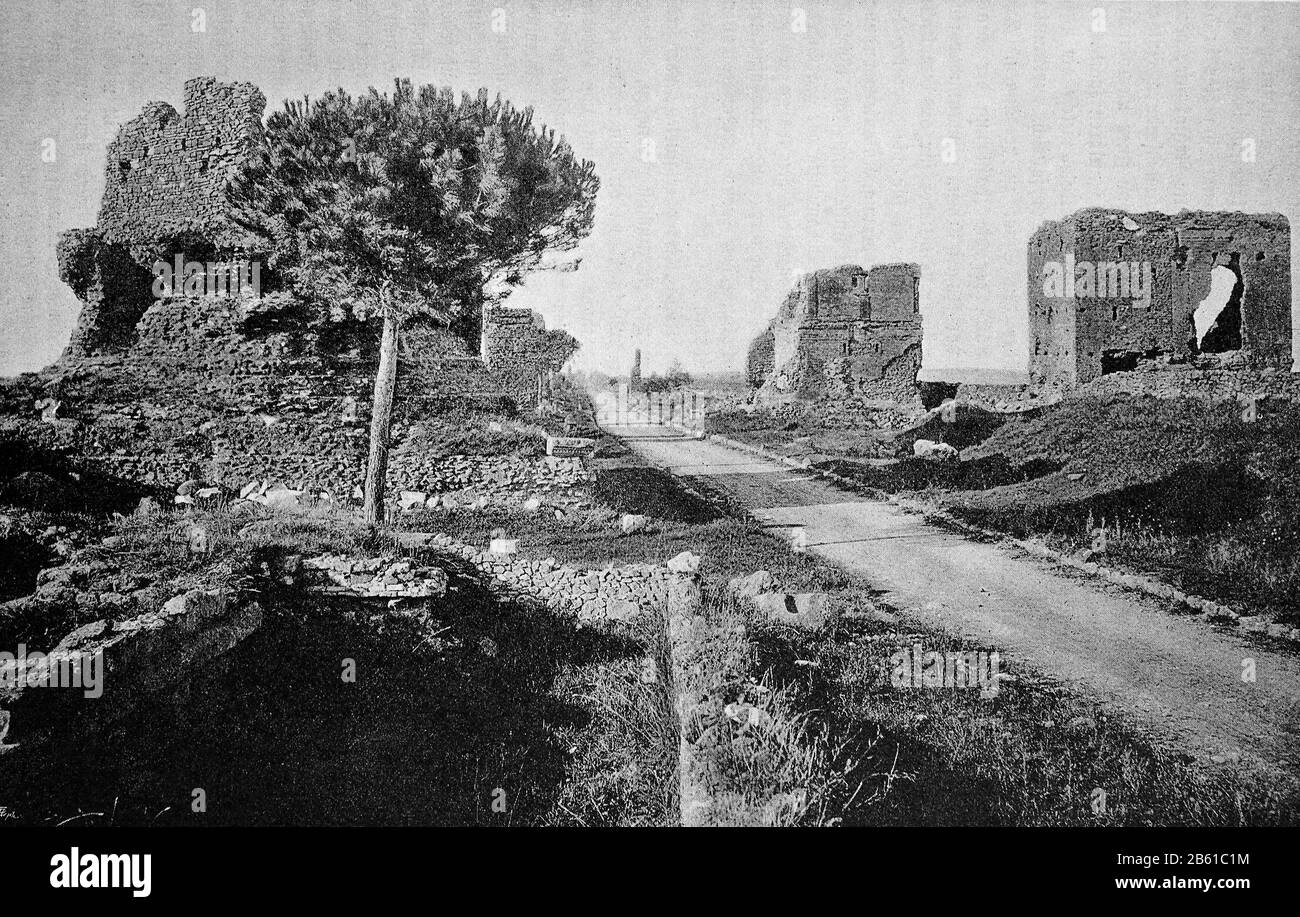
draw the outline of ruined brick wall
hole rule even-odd
[[[174,486],[192,477],[235,486],[262,479],[347,495],[363,478],[379,334],[373,323],[315,320],[290,293],[263,289],[260,295],[154,295],[151,264],[175,253],[190,261],[223,261],[253,255],[226,206],[226,187],[251,144],[260,143],[263,96],[254,86],[201,79],[187,82],[185,115],[157,102],[121,129],[108,154],[108,181],[96,228],[63,232],[56,248],[61,277],[83,303],[76,330],[60,361],[22,384],[8,406],[30,421],[36,401],[49,396],[62,403],[58,423],[32,423],[38,431],[108,474],[143,483]],[[503,310],[483,331],[484,352],[494,359],[495,373],[455,335],[409,322],[403,329],[391,444],[390,483],[400,488],[428,478],[429,454],[410,432],[436,413],[508,415],[535,400],[537,372],[557,370],[578,345],[565,332],[549,332],[525,310]]]
[[[1300,403],[1300,375],[1271,367],[1256,369],[1247,367],[1233,368],[1213,368],[1190,365],[1143,364],[1139,370],[1109,374],[1095,380],[1084,389],[1066,393],[1064,397],[1116,397],[1193,398],[1210,402],[1235,402],[1243,407],[1253,399],[1256,403],[1257,415],[1266,416],[1274,403]]]
[[[859,396],[871,400],[893,401],[902,404],[909,404],[919,399],[919,389],[916,381],[921,366],[922,356],[922,344],[914,343],[906,346],[901,353],[883,367],[878,378],[860,381],[854,392]]]
[[[128,346],[135,327],[152,300],[150,267],[155,260],[170,261],[176,253],[191,261],[211,261],[252,255],[256,242],[233,221],[226,193],[248,154],[263,141],[262,115],[267,101],[259,89],[248,83],[225,84],[204,76],[184,83],[184,115],[165,102],[150,102],[140,115],[121,127],[107,150],[104,191],[95,228],[69,230],[59,237],[57,252],[60,275],[84,304],[64,356],[76,357]]]
[[[493,378],[522,406],[531,406],[537,403],[540,378],[544,389],[551,374],[558,372],[579,346],[577,341],[564,330],[547,330],[541,316],[531,310],[498,307],[484,310],[481,356]]]
[[[890,264],[866,270],[851,264],[802,276],[786,298],[774,320],[751,348],[751,380],[763,371],[760,398],[791,396],[808,399],[862,396],[910,400],[920,357],[922,330],[919,303],[919,266],[912,264]],[[900,386],[897,376],[909,365],[911,378]]]
[[[126,346],[130,341],[136,324],[152,301],[150,272],[135,262],[124,246],[106,244],[96,230],[70,230],[60,235],[55,249],[60,279],[70,287],[82,304],[75,327],[63,354],[70,356]]]
[[[746,368],[746,375],[748,383],[752,388],[758,388],[772,376],[775,364],[774,334],[769,326],[751,342],[747,355]]]
[[[184,114],[180,114],[166,102],[150,102],[140,115],[121,127],[108,148],[104,193],[96,225],[106,242],[137,246],[185,238],[204,239],[218,249],[241,248],[248,242],[247,235],[232,222],[225,192],[249,153],[263,141],[262,117],[267,100],[260,90],[250,83],[221,83],[208,76],[189,80],[184,85]]]
[[[266,325],[282,293],[256,299],[233,297],[172,297],[153,300],[137,325],[133,346],[113,353],[63,358],[33,382],[39,386],[17,408],[30,416],[37,393],[60,399],[62,423],[36,426],[72,440],[61,444],[102,472],[134,481],[173,487],[192,477],[237,488],[251,480],[264,480],[346,496],[364,478],[378,333],[365,335],[366,346],[337,350],[338,334],[332,327],[250,333],[250,323]],[[399,362],[389,474],[394,487],[409,487],[429,460],[422,449],[407,449],[411,431],[432,414],[445,410],[511,412],[511,401],[477,357],[466,352],[404,348]]]
[[[1285,216],[1205,212],[1127,214],[1117,210],[1090,209],[1045,224],[1030,238],[1028,252],[1030,372],[1032,381],[1068,387],[1088,382],[1104,373],[1131,367],[1138,357],[1184,360],[1203,350],[1240,349],[1247,365],[1291,367],[1290,234]],[[1193,318],[1198,306],[1211,295],[1213,269],[1224,268],[1232,290],[1230,301],[1208,333],[1199,334]],[[1134,296],[1135,279],[1144,296]]]

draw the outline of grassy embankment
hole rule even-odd
[[[853,451],[825,450],[813,463],[881,491],[911,495],[946,509],[976,525],[1025,538],[1040,538],[1068,554],[1100,545],[1096,530],[1105,529],[1105,559],[1156,575],[1181,590],[1294,626],[1300,625],[1300,406],[1262,401],[1252,419],[1239,406],[1184,399],[1082,396],[1003,421],[985,412],[962,409],[952,425],[933,417],[924,429],[895,441],[896,462],[879,467],[860,462]],[[959,465],[912,459],[906,448],[917,433],[952,443],[964,451]]]
[[[702,555],[701,575],[715,594],[729,578],[766,568],[788,592],[827,591],[844,614],[822,635],[769,624],[743,609],[715,598],[719,612],[740,615],[755,653],[751,666],[799,725],[805,749],[818,749],[817,780],[811,780],[804,823],[1088,825],[1294,823],[1297,802],[1232,763],[1212,770],[1188,757],[1158,748],[1144,734],[1035,674],[1004,665],[1014,676],[993,699],[982,698],[977,690],[895,689],[888,680],[892,653],[917,641],[938,652],[986,649],[939,634],[917,632],[878,603],[869,584],[812,555],[795,553],[754,523],[723,516],[659,470],[627,465],[600,469],[592,488],[596,506],[585,519],[508,519],[455,513],[436,522],[468,540],[482,539],[495,527],[508,524],[524,551],[590,566],[638,561],[659,562],[685,549]],[[620,512],[646,513],[655,520],[648,531],[622,536],[614,524]],[[728,665],[724,644],[715,663],[722,670]]]
[[[282,593],[269,603],[277,622],[242,645],[229,671],[238,676],[210,689],[180,721],[167,716],[136,724],[136,755],[90,754],[96,778],[69,787],[56,805],[24,810],[34,821],[102,810],[101,821],[189,821],[189,787],[215,787],[209,820],[232,822],[383,822],[610,825],[675,823],[676,726],[662,679],[645,677],[667,666],[661,621],[588,626],[489,596],[463,568],[445,599],[389,608],[382,602],[329,603]],[[975,649],[938,634],[918,634],[878,604],[869,585],[806,553],[797,555],[753,523],[726,517],[660,472],[623,462],[598,469],[587,507],[559,518],[462,509],[399,517],[399,528],[447,532],[482,546],[495,528],[505,528],[525,552],[589,567],[666,559],[685,549],[701,554],[710,612],[745,625],[748,670],[765,690],[753,698],[782,728],[734,727],[716,754],[753,800],[803,792],[778,822],[809,824],[1227,824],[1295,822],[1295,804],[1231,764],[1215,770],[1155,748],[1144,736],[1031,673],[1016,670],[994,700],[969,690],[898,690],[887,680],[891,653],[919,641],[932,650]],[[391,544],[338,515],[253,518],[219,509],[208,517],[174,514],[101,523],[111,539],[103,553],[123,574],[148,576],[167,596],[188,584],[259,588],[259,580],[282,554],[332,550],[363,555],[386,552]],[[787,591],[827,591],[844,614],[825,633],[811,634],[769,624],[720,596],[725,580],[766,568]],[[176,531],[198,518],[209,528],[211,551],[194,557]],[[616,526],[621,512],[642,512],[653,518],[650,530],[623,537]],[[339,661],[357,659],[362,677],[350,686],[338,680]],[[462,436],[465,424],[448,422],[448,437]]]

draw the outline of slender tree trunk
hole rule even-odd
[[[384,503],[389,440],[393,400],[397,371],[397,349],[399,333],[399,319],[389,307],[385,312],[382,332],[379,363],[376,376],[373,400],[369,450],[364,491],[364,513],[367,524],[376,525],[384,521]]]

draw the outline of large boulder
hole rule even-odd
[[[913,444],[913,456],[934,461],[957,461],[959,456],[957,449],[949,444],[936,442],[926,439],[917,439]]]
[[[669,560],[667,563],[668,570],[673,573],[692,574],[697,573],[701,559],[699,556],[688,551],[683,551]]]

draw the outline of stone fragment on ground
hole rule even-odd
[[[760,570],[746,576],[732,578],[729,583],[730,591],[740,598],[751,598],[760,594],[773,591],[775,587],[775,582],[771,573],[765,570]]]
[[[957,449],[949,444],[936,442],[926,439],[917,439],[913,444],[913,453],[915,457],[938,461],[956,461],[959,457]]]
[[[804,593],[794,594],[773,592],[754,595],[750,600],[758,611],[777,623],[809,630],[821,630],[831,621],[833,611],[830,596],[825,593]]]
[[[666,565],[669,571],[675,573],[693,574],[697,572],[700,564],[700,557],[689,551],[683,551],[669,560]]]

